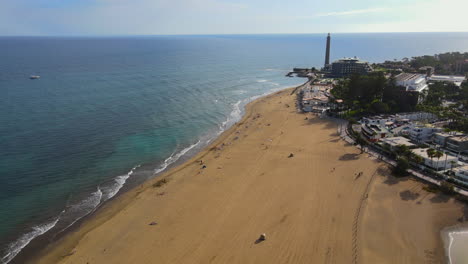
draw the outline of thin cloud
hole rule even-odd
[[[387,8],[370,8],[368,9],[362,9],[343,11],[336,12],[320,13],[313,16],[317,17],[321,17],[338,16],[344,16],[360,14],[364,14],[382,12],[388,10]]]

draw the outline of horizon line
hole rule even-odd
[[[80,34],[58,35],[0,35],[0,37],[145,37],[168,36],[221,36],[258,35],[310,35],[329,34],[327,33],[334,34],[396,34],[394,33],[406,34],[417,33],[415,34],[428,33],[468,33],[468,31],[389,31],[387,32],[325,32],[303,33],[218,33],[196,34]]]

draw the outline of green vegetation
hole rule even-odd
[[[444,182],[441,182],[440,188],[443,193],[448,194],[453,194],[455,193],[454,189],[454,185],[453,184],[446,181],[442,181]]]
[[[364,148],[367,144],[368,146],[368,142],[363,138],[361,134],[357,134],[355,140],[356,144],[360,146],[361,152],[362,153],[364,152]]]
[[[439,191],[439,187],[435,185],[431,184],[427,186],[424,186],[422,189],[428,192],[433,193],[437,193]]]
[[[167,179],[161,179],[159,180],[151,186],[153,186],[153,188],[157,188],[161,187],[167,183],[168,182]]]
[[[334,96],[339,99],[343,99],[344,103],[349,108],[348,116],[356,116],[364,114],[376,114],[394,112],[406,112],[415,110],[418,99],[418,93],[412,92],[406,92],[404,88],[396,85],[394,77],[387,80],[382,72],[375,72],[368,75],[353,75],[348,79],[340,81],[331,91]]]
[[[430,85],[426,98],[422,104],[417,105],[417,110],[424,111],[436,114],[441,118],[446,118],[449,122],[446,130],[453,131],[462,131],[468,134],[468,110],[466,106],[468,106],[468,83],[464,82],[460,88],[452,84],[435,83]],[[443,100],[448,100],[453,102],[452,104],[445,106],[441,105]]]
[[[407,170],[409,169],[409,163],[406,157],[400,157],[397,159],[397,163],[396,165],[393,169],[393,172],[395,176],[407,176],[408,174]]]
[[[399,145],[395,147],[395,151],[396,155],[401,156],[403,156],[408,158],[411,154],[409,147],[405,145]]]
[[[440,74],[468,73],[468,64],[463,64],[459,72],[456,67],[458,61],[459,62],[468,59],[468,52],[463,53],[457,52],[449,52],[447,53],[438,54],[433,56],[425,55],[426,56],[413,57],[410,63],[411,67],[418,69],[424,66],[430,66],[434,67],[436,72]]]

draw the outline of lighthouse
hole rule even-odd
[[[328,33],[326,47],[325,62],[324,67],[325,69],[329,68],[330,62],[330,39],[331,41],[330,33]]]

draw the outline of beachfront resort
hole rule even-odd
[[[465,102],[461,97],[466,88],[466,67],[468,60],[457,59],[453,65],[437,66],[444,74],[436,74],[435,66],[412,67],[408,58],[401,62],[387,62],[379,64],[371,64],[356,57],[340,59],[334,62],[330,62],[331,37],[329,33],[326,40],[325,62],[322,69],[296,68],[286,76],[308,77],[308,81],[297,89],[297,101],[298,111],[315,113],[323,117],[339,117],[349,121],[346,131],[347,135],[357,144],[366,145],[367,149],[381,159],[397,167],[397,161],[404,158],[408,161],[407,171],[423,179],[435,184],[450,183],[459,194],[468,195],[468,131],[463,131],[463,127],[454,127],[455,122],[465,115]],[[346,96],[343,91],[348,93],[353,82],[357,83],[354,96]],[[362,101],[367,95],[373,92],[377,93],[366,106]],[[373,83],[366,87],[366,78],[372,78]],[[381,86],[381,91],[372,91],[379,82]],[[443,55],[435,55],[436,61],[440,60]],[[401,153],[402,148],[405,153]]]

